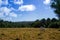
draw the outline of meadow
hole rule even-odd
[[[0,28],[0,40],[60,40],[60,28],[57,29],[53,28],[41,28],[43,29],[39,28]]]

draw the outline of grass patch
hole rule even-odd
[[[39,28],[0,28],[0,40],[60,40],[60,29],[48,28],[46,28],[42,30]],[[3,37],[2,38],[2,36],[3,36]]]

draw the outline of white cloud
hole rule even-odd
[[[0,0],[0,7],[2,3],[2,0]]]
[[[19,10],[22,11],[33,11],[37,8],[33,5],[23,5],[19,7]]]
[[[17,17],[17,14],[13,11],[34,11],[36,9],[35,5],[30,4],[32,5],[22,5],[20,4],[23,4],[23,0],[14,0],[10,2],[14,2],[12,3],[19,5],[21,5],[18,9],[17,10],[10,6],[12,5],[8,3],[8,0],[2,0],[4,1],[0,0],[0,17],[6,17],[4,16],[13,17]],[[10,7],[11,8],[7,8],[7,6],[1,7],[1,5],[9,5]],[[20,16],[21,16],[21,15],[20,14]]]
[[[45,0],[42,2],[46,5],[48,5],[49,4],[51,0]]]
[[[8,5],[8,0],[3,0],[5,1],[0,0],[0,6],[3,5]]]
[[[9,15],[9,13],[11,10],[6,7],[1,7],[0,9],[0,13],[4,13],[5,15]]]
[[[3,4],[8,5],[8,0],[4,0]]]
[[[0,10],[0,16],[3,16],[5,13],[6,16],[17,17],[17,14],[13,13],[15,12],[10,12],[14,9],[12,8],[10,8],[10,9],[6,7],[1,7]]]
[[[19,5],[23,4],[23,0],[14,0],[15,5],[16,4],[20,4]]]

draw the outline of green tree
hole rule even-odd
[[[57,22],[57,19],[56,18],[52,18],[51,22]]]
[[[49,24],[48,27],[51,28],[60,28],[60,23],[59,25],[60,22],[53,22]]]
[[[51,23],[51,19],[49,18],[47,18],[46,23],[46,27],[49,27],[47,26]]]
[[[40,28],[41,26],[41,24],[39,20],[36,20],[36,21],[32,23],[32,27],[36,28]]]
[[[44,18],[40,20],[41,25],[42,27],[46,27],[46,19]]]
[[[59,19],[60,21],[60,0],[51,0],[51,6],[54,10],[55,13]]]

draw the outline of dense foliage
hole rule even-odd
[[[5,21],[0,19],[0,28],[38,28],[42,27],[47,28],[60,28],[60,20],[59,20],[55,18],[52,19],[48,18],[46,19],[42,18],[44,19],[34,21],[30,21],[22,22],[13,22]]]
[[[55,13],[59,19],[60,21],[60,0],[51,0],[51,6],[54,10]]]

